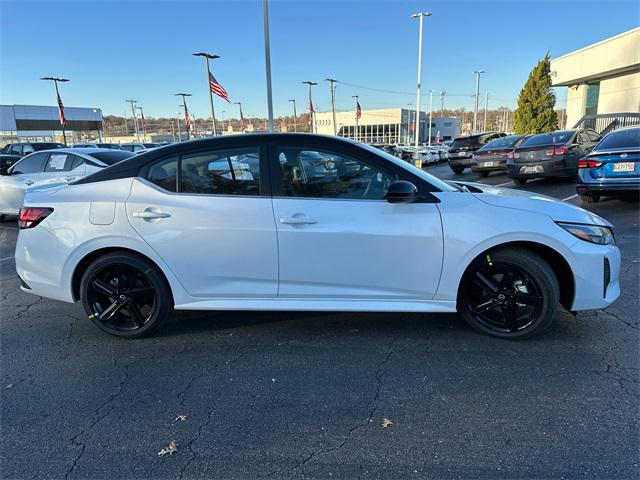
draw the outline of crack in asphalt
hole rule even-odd
[[[80,451],[65,474],[64,478],[67,480],[77,466],[86,449],[86,444],[78,439],[82,436],[82,435],[91,430],[102,420],[108,416],[111,413],[112,409],[110,409],[103,414],[99,412],[111,403],[123,392],[125,384],[128,380],[129,376],[128,372],[129,364],[125,364],[124,367],[124,372],[119,384],[116,392],[106,399],[94,412],[95,417],[93,422],[70,439],[75,446],[80,447]],[[116,357],[114,357],[113,367],[116,367]]]
[[[606,310],[600,310],[601,312],[606,314],[616,319],[627,326],[636,330],[640,330],[640,327],[636,324],[631,323],[619,317],[619,316],[608,309],[604,309]]]

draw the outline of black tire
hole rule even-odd
[[[488,177],[490,172],[486,171],[480,171],[479,173],[481,177],[485,178]]]
[[[458,309],[467,323],[476,330],[499,338],[510,339],[525,339],[542,333],[551,325],[557,310],[560,294],[558,280],[548,263],[538,255],[526,249],[513,247],[496,250],[475,260],[469,267],[461,283],[458,298]],[[494,293],[490,293],[486,286],[491,284],[498,289]]]
[[[462,174],[464,170],[464,167],[451,167],[452,171],[456,174]]]
[[[524,185],[527,183],[527,179],[525,178],[512,178],[513,182],[517,185]]]
[[[587,204],[600,202],[599,201],[600,199],[600,195],[579,195],[579,197],[582,202]]]
[[[86,312],[93,324],[103,331],[112,335],[125,338],[138,338],[149,335],[169,317],[173,309],[172,292],[163,274],[155,265],[145,258],[125,252],[117,252],[104,255],[92,262],[83,274],[80,286],[81,301]]]

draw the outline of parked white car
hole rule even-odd
[[[26,156],[9,168],[6,175],[0,175],[0,215],[17,215],[22,204],[25,194],[28,190],[59,184],[65,184],[79,179],[124,159],[131,157],[133,153],[120,150],[92,148],[58,148],[58,149],[38,151]]]
[[[609,221],[569,204],[528,192],[464,183],[448,184],[378,149],[350,140],[306,134],[258,134],[221,137],[185,142],[136,156],[66,186],[28,193],[19,217],[19,234],[15,252],[16,269],[25,292],[69,302],[81,301],[90,321],[105,332],[122,337],[139,337],[149,333],[170,316],[172,310],[280,310],[422,312],[459,312],[474,329],[502,338],[524,338],[543,332],[554,320],[559,302],[571,311],[605,308],[619,296],[620,256]]]

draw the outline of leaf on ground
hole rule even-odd
[[[393,422],[387,418],[383,418],[382,421],[382,427],[385,428],[389,427],[389,426],[393,425]]]
[[[187,420],[188,417],[185,415],[178,415],[174,420],[174,422],[179,421],[183,421]]]
[[[175,441],[171,441],[167,447],[162,449],[158,454],[161,458],[162,457],[168,454],[171,455],[175,452],[177,452],[177,445]]]

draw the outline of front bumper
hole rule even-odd
[[[606,308],[614,302],[620,295],[619,275],[620,271],[620,251],[615,245],[598,245],[578,240],[572,247],[573,260],[571,264],[574,277],[575,292],[571,310],[576,311]]]

